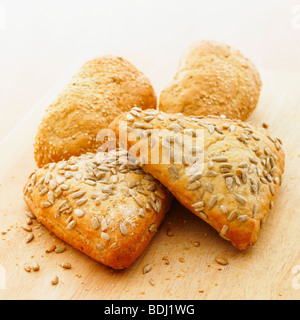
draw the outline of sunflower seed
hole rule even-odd
[[[79,209],[75,209],[74,212],[74,213],[78,218],[82,218],[85,214],[85,212],[84,211]]]
[[[56,275],[51,281],[51,285],[54,286],[56,286],[58,284],[59,280],[59,279]]]
[[[57,246],[55,250],[54,250],[56,254],[58,254],[62,253],[66,251],[66,247],[64,245],[61,245]]]
[[[230,159],[226,156],[220,156],[215,158],[214,157],[213,161],[218,162],[226,162]]]
[[[37,262],[33,262],[32,265],[32,269],[35,273],[36,272],[40,270],[40,267]]]
[[[55,181],[51,180],[49,183],[49,187],[51,190],[55,190],[57,187],[57,183]]]
[[[201,178],[202,174],[202,172],[198,172],[194,174],[193,175],[190,179],[189,177],[188,183],[192,183]]]
[[[48,187],[46,187],[42,189],[39,194],[41,196],[45,195],[49,190]]]
[[[228,210],[226,206],[224,205],[220,205],[220,209],[223,214],[228,214],[229,211]]]
[[[249,216],[247,215],[241,215],[237,217],[237,220],[240,222],[245,222],[249,220]]]
[[[238,213],[237,210],[233,210],[229,215],[227,218],[228,221],[232,221],[236,218]]]
[[[91,220],[91,223],[94,230],[98,230],[100,227],[100,223],[97,217],[93,217]]]
[[[148,264],[144,266],[143,270],[143,274],[149,273],[152,269],[152,264]]]
[[[80,198],[86,194],[86,191],[79,191],[75,192],[71,195],[73,199],[77,199]]]
[[[216,205],[218,198],[216,195],[212,195],[214,196],[211,196],[208,204],[208,210],[210,210]]]
[[[274,188],[272,184],[269,184],[269,189],[273,197],[274,195],[275,197],[275,192]]]
[[[55,197],[53,191],[49,191],[47,195],[47,198],[51,205],[53,205],[55,202]]]
[[[55,180],[56,180],[57,184],[60,185],[64,183],[67,177],[67,171],[65,174],[65,177],[58,175]]]
[[[215,260],[218,264],[225,266],[228,265],[228,261],[225,257],[219,256],[220,257],[216,257]]]
[[[66,230],[70,230],[74,229],[77,224],[78,223],[74,220],[73,220],[66,226]]]
[[[179,179],[179,175],[176,167],[172,165],[169,167],[168,166],[168,170],[169,174],[173,177],[171,178],[178,179]]]
[[[197,214],[201,219],[206,220],[209,218],[207,216],[204,212],[200,211],[198,212],[197,213]]]
[[[102,218],[101,223],[101,228],[102,232],[103,232],[107,231],[108,227],[107,220],[104,218]]]
[[[233,181],[234,181],[232,177],[228,177],[225,179],[225,183],[227,187],[229,190],[232,189],[233,185]]]
[[[173,124],[170,124],[169,129],[174,130],[172,131],[178,132],[182,130],[183,128],[179,125],[175,123],[171,123]]]
[[[234,194],[235,198],[240,204],[245,205],[247,201],[244,197],[238,194]]]
[[[220,235],[226,235],[227,231],[228,233],[229,227],[228,225],[223,225],[223,226],[220,232]]]
[[[101,233],[101,238],[102,240],[107,242],[108,241],[111,239],[110,235],[104,232]]]
[[[128,233],[126,226],[125,227],[124,223],[120,222],[119,226],[120,228],[121,234],[124,236],[126,236]]]
[[[27,243],[30,243],[34,238],[34,233],[33,235],[32,233],[28,235],[25,239],[26,244]]]
[[[95,246],[96,250],[100,250],[100,251],[104,249],[104,246],[102,244],[98,244]]]
[[[68,270],[72,268],[71,264],[69,262],[65,262],[59,265],[64,269],[67,269]]]
[[[42,209],[43,208],[47,208],[51,206],[51,203],[47,201],[43,201],[41,204]]]
[[[217,172],[213,171],[208,171],[206,174],[207,177],[215,177],[219,174]]]
[[[85,204],[88,200],[87,198],[84,198],[79,200],[75,203],[79,206],[81,206]]]
[[[153,224],[151,224],[149,228],[149,231],[152,232],[157,232],[157,227],[155,223]]]
[[[213,184],[210,182],[208,182],[205,187],[206,191],[211,192],[209,193],[213,192],[214,188],[214,184]]]

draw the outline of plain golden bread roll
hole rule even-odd
[[[240,250],[244,250],[255,243],[262,225],[273,206],[278,192],[284,170],[285,155],[281,147],[281,141],[258,129],[252,125],[238,120],[229,120],[222,117],[188,117],[181,114],[171,114],[150,110],[136,111],[123,114],[116,118],[110,127],[116,133],[116,137],[127,143],[127,149],[137,160],[139,165],[161,182],[175,197],[183,205],[217,230],[222,237],[230,242]],[[152,159],[157,159],[154,152],[159,150],[160,160],[155,163]],[[134,149],[138,144],[139,148]]]
[[[78,157],[72,157],[67,161],[49,164],[31,174],[24,190],[24,199],[36,218],[58,237],[98,261],[115,269],[122,269],[128,267],[139,257],[155,234],[171,204],[172,196],[160,183],[133,163],[127,156],[127,151],[117,150],[107,153],[89,154]]]
[[[156,108],[157,102],[157,98],[149,80],[138,70],[131,63],[120,57],[108,56],[104,56],[92,60],[85,63],[66,88],[48,108],[39,126],[34,145],[34,153],[36,162],[39,167],[52,162],[68,159],[72,156],[77,156],[89,152],[95,152],[100,144],[96,140],[97,132],[103,128],[107,128],[110,122],[118,115],[122,112],[129,111],[132,107],[137,106],[143,109],[148,108]]]
[[[161,92],[159,105],[160,110],[169,113],[182,113],[188,116],[224,115],[228,118],[233,119],[246,120],[253,112],[258,102],[262,85],[260,76],[253,63],[242,55],[239,51],[226,44],[210,41],[201,41],[191,46],[184,54],[181,59],[178,70],[170,84]]]

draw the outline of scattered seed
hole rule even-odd
[[[144,266],[143,270],[143,274],[149,273],[152,269],[152,264],[148,264]]]
[[[71,264],[69,262],[65,262],[59,265],[64,269],[68,269],[68,270],[72,268]]]
[[[55,276],[51,281],[51,285],[54,286],[56,286],[58,284],[59,280],[58,276]]]
[[[52,246],[44,252],[48,253],[52,253],[51,252],[55,251],[56,247],[56,245],[52,245]]]
[[[37,262],[33,262],[32,267],[33,271],[35,271],[36,272],[40,270],[40,267],[38,263]]]
[[[219,264],[224,266],[228,265],[228,260],[223,256],[217,256],[215,259],[215,261]]]
[[[33,235],[32,233],[28,235],[25,239],[26,243],[30,243],[34,238],[34,233]]]
[[[66,247],[62,245],[59,245],[57,248],[56,246],[55,253],[59,254],[65,252],[66,251]]]

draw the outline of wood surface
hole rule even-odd
[[[300,93],[299,89],[300,75],[295,73],[269,70],[261,70],[263,87],[259,105],[249,120],[260,127],[263,122],[268,124],[271,134],[281,138],[286,156],[286,167],[282,185],[276,203],[261,232],[257,244],[244,252],[240,252],[227,242],[220,238],[216,231],[176,202],[156,235],[142,256],[127,270],[115,271],[96,262],[82,253],[66,245],[67,250],[61,254],[44,252],[53,244],[58,245],[63,243],[35,220],[32,225],[34,240],[26,245],[25,237],[29,234],[21,228],[25,223],[27,208],[22,198],[22,189],[30,172],[35,168],[32,145],[37,125],[45,107],[50,103],[68,79],[63,79],[23,120],[0,145],[0,299],[197,299],[300,299],[300,281],[297,277],[300,272],[300,189],[298,181],[300,177]],[[27,273],[23,265],[38,262],[40,271]],[[228,265],[222,266],[214,260],[219,256],[226,257]],[[148,274],[142,274],[143,267],[150,262],[154,266]],[[64,269],[59,265],[68,261],[73,267],[69,270]],[[51,286],[51,280],[57,275],[60,282],[55,286]],[[4,274],[6,279],[5,289],[1,288],[1,278],[3,286]],[[198,240],[201,246],[194,246]]]

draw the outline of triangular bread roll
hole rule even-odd
[[[128,161],[127,151],[118,150],[107,153],[89,154],[78,157],[73,157],[69,160],[47,165],[32,174],[24,190],[24,199],[38,220],[57,236],[96,260],[115,269],[122,269],[130,266],[142,253],[154,235],[168,210],[173,197],[160,183],[132,162]]]
[[[264,133],[248,123],[230,120],[219,117],[186,117],[181,114],[169,114],[151,110],[143,111],[136,108],[130,112],[123,114],[114,120],[110,127],[123,144],[127,143],[127,148],[132,155],[137,158],[140,165],[169,189],[172,194],[188,209],[208,223],[218,231],[223,238],[230,241],[237,249],[244,250],[255,243],[262,224],[272,208],[281,183],[281,179],[284,169],[284,153],[281,148],[281,141]],[[159,156],[160,162],[157,162],[157,154],[152,150],[159,150]],[[169,162],[165,161],[169,154]]]

